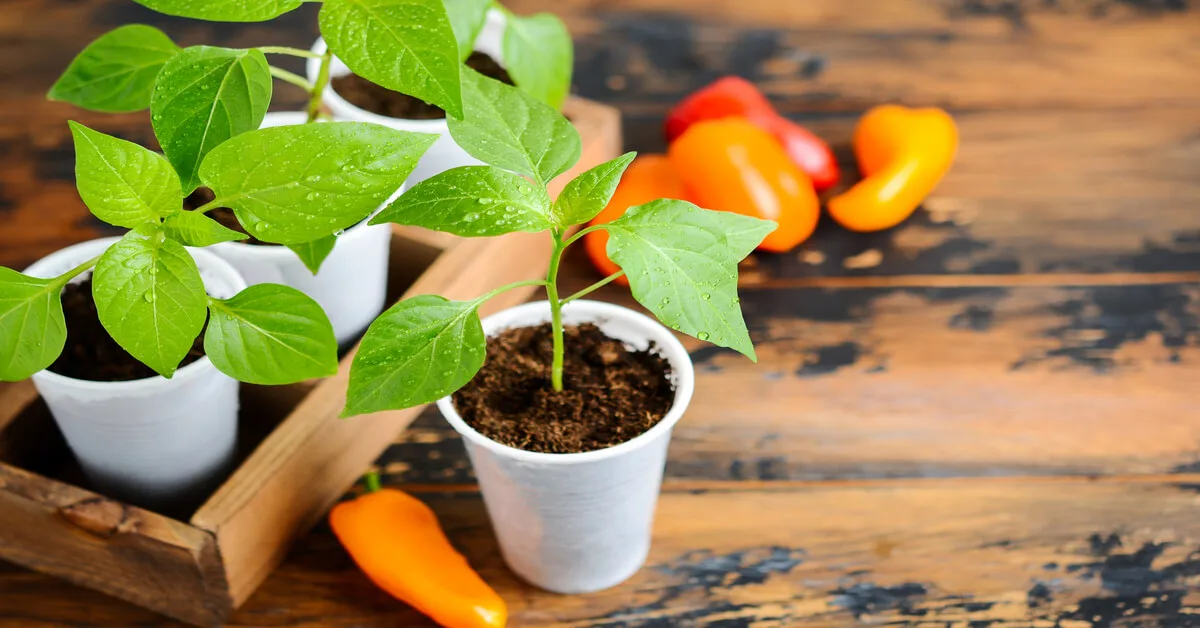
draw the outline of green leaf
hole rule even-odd
[[[478,302],[450,301],[440,296],[422,295],[399,302],[380,315],[368,328],[352,364],[344,417],[373,412],[412,407],[432,402],[459,389],[472,379],[485,361],[486,341],[477,311]]]
[[[63,351],[66,339],[66,327],[61,302],[62,281],[30,277],[0,266],[0,381],[21,381],[51,365]]]
[[[205,156],[215,147],[234,136],[256,129],[261,125],[272,95],[272,78],[264,55],[256,49],[238,50],[206,46],[195,46],[184,49],[164,66],[156,83],[151,103],[152,126],[165,154],[180,175],[184,193],[191,193],[199,184],[198,171]]]
[[[159,234],[131,231],[101,256],[93,271],[93,294],[100,321],[115,341],[135,358],[165,377],[171,377],[189,351],[205,323],[207,298],[202,280],[195,262],[182,245]]]
[[[319,15],[320,30],[330,48],[355,74],[384,87],[416,97],[440,107],[452,116],[459,117],[463,115],[459,51],[455,33],[442,0],[325,0]]]
[[[556,109],[561,109],[570,90],[573,65],[573,45],[570,34],[561,20],[555,16],[547,13],[541,13],[527,17],[508,15],[503,43],[503,52],[506,68],[518,87]]]
[[[235,22],[259,22],[269,20],[298,8],[305,0],[134,0],[139,4],[164,14],[182,17],[212,21]]]
[[[445,0],[445,6],[457,41],[460,61],[467,59],[473,51],[475,42],[486,21],[488,10],[493,0]]]
[[[180,49],[168,37],[157,29],[147,25],[133,24],[120,27],[103,35],[78,54],[64,73],[51,88],[47,96],[50,100],[65,101],[88,110],[112,113],[139,111],[149,107],[155,80],[161,69]]]
[[[337,344],[332,326],[324,311],[313,299],[291,287],[275,284],[260,284],[249,287],[227,300],[209,299],[210,317],[204,340],[205,353],[219,370],[240,381],[254,384],[281,385],[335,374],[338,368]]]
[[[386,222],[423,227],[457,235],[472,237],[497,235],[519,231],[528,232],[541,232],[556,226],[550,211],[551,202],[544,188],[533,184],[518,175],[490,166],[464,166],[445,171],[421,182],[406,192],[372,219],[372,225]]]
[[[560,223],[565,226],[581,224],[587,222],[596,216],[610,201],[626,169],[636,156],[636,152],[629,152],[617,158],[594,167],[581,174],[566,185],[555,202],[554,209]]]
[[[247,239],[247,235],[225,227],[215,220],[203,214],[192,211],[181,211],[167,217],[163,224],[166,236],[187,246],[200,247],[205,247],[224,242],[243,240]]]
[[[167,160],[160,155],[134,143],[103,134],[73,121],[69,121],[76,153],[75,171],[77,187],[81,198],[95,216],[112,225],[130,228],[152,222],[158,222],[160,218],[181,210],[183,197],[178,177]]]
[[[316,276],[323,262],[332,251],[337,241],[337,236],[331,235],[308,242],[288,246],[301,260],[310,271]]]
[[[571,168],[580,159],[582,144],[578,132],[568,120],[552,108],[518,89],[466,69],[463,79],[465,115],[463,119],[448,118],[449,130],[454,140],[470,155],[491,165],[529,176],[544,184]]]
[[[622,217],[606,225],[609,236],[607,256],[625,270],[635,299],[671,328],[720,346],[731,348],[755,360],[755,352],[742,316],[737,293],[737,264],[777,227],[775,223],[733,213],[705,210],[685,201],[662,199],[630,208]]]
[[[213,190],[223,206],[230,207],[248,232],[263,241],[292,245],[309,242],[354,226],[385,202],[401,185],[438,136],[401,131],[369,123],[333,122],[266,128],[243,134],[224,143],[210,153],[200,171],[202,182]]]

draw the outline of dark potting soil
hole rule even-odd
[[[153,377],[158,374],[134,358],[116,343],[100,323],[92,294],[92,283],[90,277],[83,281],[66,285],[61,296],[67,331],[66,345],[61,355],[48,369],[52,372],[72,378],[93,381],[127,381]],[[203,345],[204,335],[203,330],[180,366],[191,364],[204,356]]]
[[[417,98],[394,91],[378,85],[354,74],[348,74],[332,79],[331,84],[338,95],[353,105],[376,114],[399,119],[418,120],[445,118],[445,112],[435,105],[427,103]],[[486,76],[496,79],[510,85],[514,84],[507,71],[489,55],[479,52],[473,52],[467,60],[466,65]]]
[[[246,244],[269,246],[278,246],[278,245],[261,241],[248,233],[242,226],[231,209],[227,208],[217,208],[207,212],[206,215],[220,223],[223,227],[248,235],[247,239],[237,241]],[[213,201],[216,195],[207,187],[199,187],[184,200],[184,209],[193,210]]]
[[[565,328],[564,392],[554,393],[551,384],[552,340],[551,324],[508,330],[488,340],[486,364],[472,381],[452,397],[462,419],[485,436],[503,444],[528,451],[550,453],[575,453],[601,449],[623,443],[645,432],[662,420],[672,405],[675,395],[668,362],[654,351],[654,346],[642,351],[631,350],[590,323]]]

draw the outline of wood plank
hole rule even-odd
[[[894,100],[969,109],[1134,107],[1200,103],[1200,86],[1193,78],[1200,57],[1194,45],[1197,6],[1187,2],[1111,2],[1103,0],[944,0],[936,2],[921,0],[807,0],[803,2],[747,2],[740,0],[616,0],[599,5],[592,0],[516,0],[508,4],[517,12],[551,11],[564,17],[577,40],[577,84],[583,96],[622,103],[624,111],[655,111],[722,74],[740,74],[760,84],[787,112],[858,111],[880,102]]]
[[[510,605],[513,626],[812,626],[879,625],[1027,627],[1033,626],[1154,625],[1173,619],[1179,624],[1200,611],[1200,504],[1196,496],[1196,474],[1171,478],[898,481],[800,484],[728,492],[722,483],[674,488],[669,482],[660,503],[649,564],[630,581],[608,591],[583,596],[561,596],[538,591],[519,582],[503,565],[477,493],[426,495],[455,544]],[[230,626],[349,627],[433,626],[413,610],[380,592],[359,572],[326,528],[301,540],[290,559],[231,620]],[[175,626],[133,607],[0,565],[0,617],[17,618],[7,625],[112,625]],[[29,621],[28,595],[33,591],[43,603]]]
[[[1154,473],[1200,468],[1200,427],[1192,393],[1200,365],[1200,286],[1194,282],[1138,285],[969,287],[965,288],[742,288],[742,304],[761,359],[756,365],[731,352],[681,336],[697,365],[696,397],[676,429],[667,474],[676,479],[780,480],[792,479]],[[434,410],[419,419],[380,460],[380,467],[396,481],[424,484],[472,481],[458,438]],[[599,298],[636,306],[622,287],[605,287]]]

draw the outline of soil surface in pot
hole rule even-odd
[[[82,282],[69,284],[63,288],[62,302],[67,332],[66,344],[63,353],[47,370],[64,376],[82,380],[111,382],[137,380],[157,376],[156,372],[138,361],[116,343],[100,323],[92,294],[92,283],[89,277]],[[191,364],[204,356],[203,345],[204,335],[203,330],[180,366]]]
[[[435,105],[427,103],[417,98],[394,91],[378,85],[354,74],[349,74],[332,78],[331,86],[346,101],[360,108],[376,114],[393,118],[412,120],[441,119],[446,117],[444,111]],[[473,52],[467,60],[466,65],[486,76],[499,80],[510,85],[514,84],[507,71],[489,55],[479,52]]]
[[[675,398],[668,361],[654,351],[654,346],[642,351],[630,350],[623,342],[609,337],[591,323],[565,328],[564,392],[556,393],[551,387],[552,327],[547,323],[540,326],[511,329],[488,339],[486,361],[478,375],[452,398],[462,419],[486,437],[521,450],[548,453],[575,453],[602,449],[619,444],[646,432],[664,418]]]

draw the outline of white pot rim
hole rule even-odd
[[[67,386],[81,390],[110,392],[116,394],[135,391],[143,393],[199,378],[215,368],[208,356],[204,355],[194,362],[178,369],[170,379],[157,375],[142,379],[118,381],[98,381],[73,378],[44,369],[32,375],[32,379],[51,385]],[[26,268],[25,273],[35,276],[39,269],[50,265],[51,260],[72,257],[89,258],[92,254],[77,255],[77,251],[90,250],[104,244],[104,249],[119,241],[122,237],[109,237],[91,240],[69,246],[45,257]],[[190,247],[185,247],[198,264],[211,269],[225,276],[238,292],[246,288],[244,280],[229,263],[209,251]]]
[[[334,88],[331,81],[325,87],[321,98],[333,111],[335,119],[351,117],[357,120],[389,126],[395,126],[397,122],[403,122],[405,130],[435,134],[448,134],[448,123],[446,118],[430,119],[408,119],[385,116],[360,108],[341,97]],[[319,73],[321,62],[321,58],[308,58],[306,68],[307,77],[310,82],[315,81]],[[318,55],[323,55],[327,48],[325,40],[319,36],[310,51]],[[348,111],[353,112],[354,116],[345,116]],[[336,75],[331,74],[331,79]]]
[[[672,429],[683,415],[694,393],[694,368],[687,351],[674,334],[659,322],[641,313],[619,305],[589,300],[577,300],[563,307],[587,307],[598,319],[621,318],[632,321],[649,330],[650,339],[658,346],[660,352],[669,362],[675,382],[675,399],[667,414],[649,430],[629,440],[607,448],[579,453],[548,453],[527,451],[502,444],[485,436],[466,423],[459,415],[450,395],[438,400],[437,405],[445,418],[457,432],[474,443],[508,459],[544,465],[569,465],[597,462],[614,458],[653,442]],[[513,326],[502,326],[496,322],[499,317],[516,318],[529,313],[540,313],[548,311],[548,301],[536,301],[509,308],[483,319],[485,334],[489,336]]]

